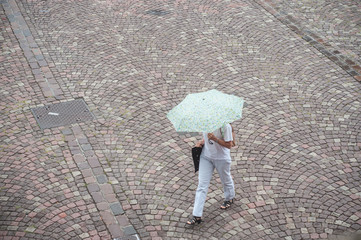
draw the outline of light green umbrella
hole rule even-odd
[[[170,111],[167,115],[168,119],[172,122],[177,132],[212,132],[217,129],[242,117],[242,111],[244,100],[241,98],[233,95],[225,94],[216,90],[212,90],[204,92],[191,94],[187,95],[185,99]]]

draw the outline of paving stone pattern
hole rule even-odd
[[[52,95],[45,90],[37,77],[36,71],[30,63],[23,48],[22,43],[15,34],[3,8],[1,8],[1,35],[0,39],[2,47],[0,66],[1,72],[1,144],[0,148],[1,154],[1,188],[0,200],[1,214],[0,239],[87,239],[110,239],[111,237],[98,211],[94,201],[86,188],[86,183],[83,178],[79,176],[77,167],[74,162],[74,157],[71,153],[71,149],[60,129],[54,129],[42,131],[37,127],[36,121],[31,113],[30,108],[53,102],[56,98],[44,98]],[[35,45],[33,51],[38,50]]]
[[[329,40],[331,47],[356,63],[360,53],[357,45],[359,28],[353,25],[351,31],[339,30],[339,37],[326,34],[327,28],[316,28],[317,18],[333,24],[332,18],[310,1],[290,1],[290,9],[283,1],[190,1],[186,0],[168,1],[115,1],[108,0],[64,1],[2,0],[0,11],[1,31],[0,132],[0,236],[4,239],[232,239],[268,240],[334,239],[361,231],[361,134],[360,80],[305,38],[304,29],[298,26],[298,32],[277,15],[278,6],[285,8],[306,28]],[[235,204],[228,211],[221,211],[222,189],[218,174],[214,174],[207,198],[203,224],[188,228],[185,223],[191,213],[197,181],[193,168],[190,149],[200,135],[176,133],[165,115],[188,94],[213,89],[243,97],[248,104],[241,119],[233,124],[237,135],[237,147],[232,150],[232,171],[237,193]],[[30,108],[71,100],[82,97],[95,116],[94,120],[69,126],[40,130]],[[345,21],[358,22],[339,1],[333,1]],[[359,3],[350,1],[350,9]],[[303,7],[307,9],[306,13],[296,10]],[[326,6],[328,2],[319,1]]]
[[[313,0],[307,1],[262,0],[256,0],[259,4],[298,34],[350,74],[352,76],[361,82],[361,2],[356,0],[346,1]]]

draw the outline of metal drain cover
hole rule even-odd
[[[83,122],[94,119],[94,115],[90,111],[83,99],[78,99],[70,101],[58,103],[41,107],[31,109],[34,116],[41,129],[45,129],[50,128],[62,126]]]

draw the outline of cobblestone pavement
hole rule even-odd
[[[0,235],[2,239],[257,239],[334,239],[361,231],[361,125],[360,50],[359,1],[278,1],[274,0],[194,1],[182,0],[170,1],[123,1],[93,0],[77,1],[1,0],[0,111],[0,160]],[[237,147],[232,150],[232,173],[236,187],[236,200],[231,209],[221,212],[222,188],[216,172],[208,194],[203,224],[188,228],[185,223],[191,213],[197,181],[190,158],[190,149],[200,135],[176,133],[165,115],[188,94],[213,88],[243,97],[248,104],[241,119],[233,124],[237,135]],[[95,116],[95,120],[68,126],[41,130],[30,110],[36,107],[72,100],[82,97]]]
[[[316,48],[326,56],[340,66],[352,76],[361,82],[361,30],[360,26],[361,22],[361,2],[352,0],[350,1],[340,1],[316,0],[300,1],[268,0],[256,0],[259,4],[303,38]]]

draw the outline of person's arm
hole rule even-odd
[[[198,142],[197,143],[195,146],[196,147],[202,147],[204,144],[204,138]]]
[[[213,133],[208,133],[208,139],[212,140],[220,145],[229,149],[231,149],[232,145],[232,141],[225,141],[221,139],[216,137]]]

